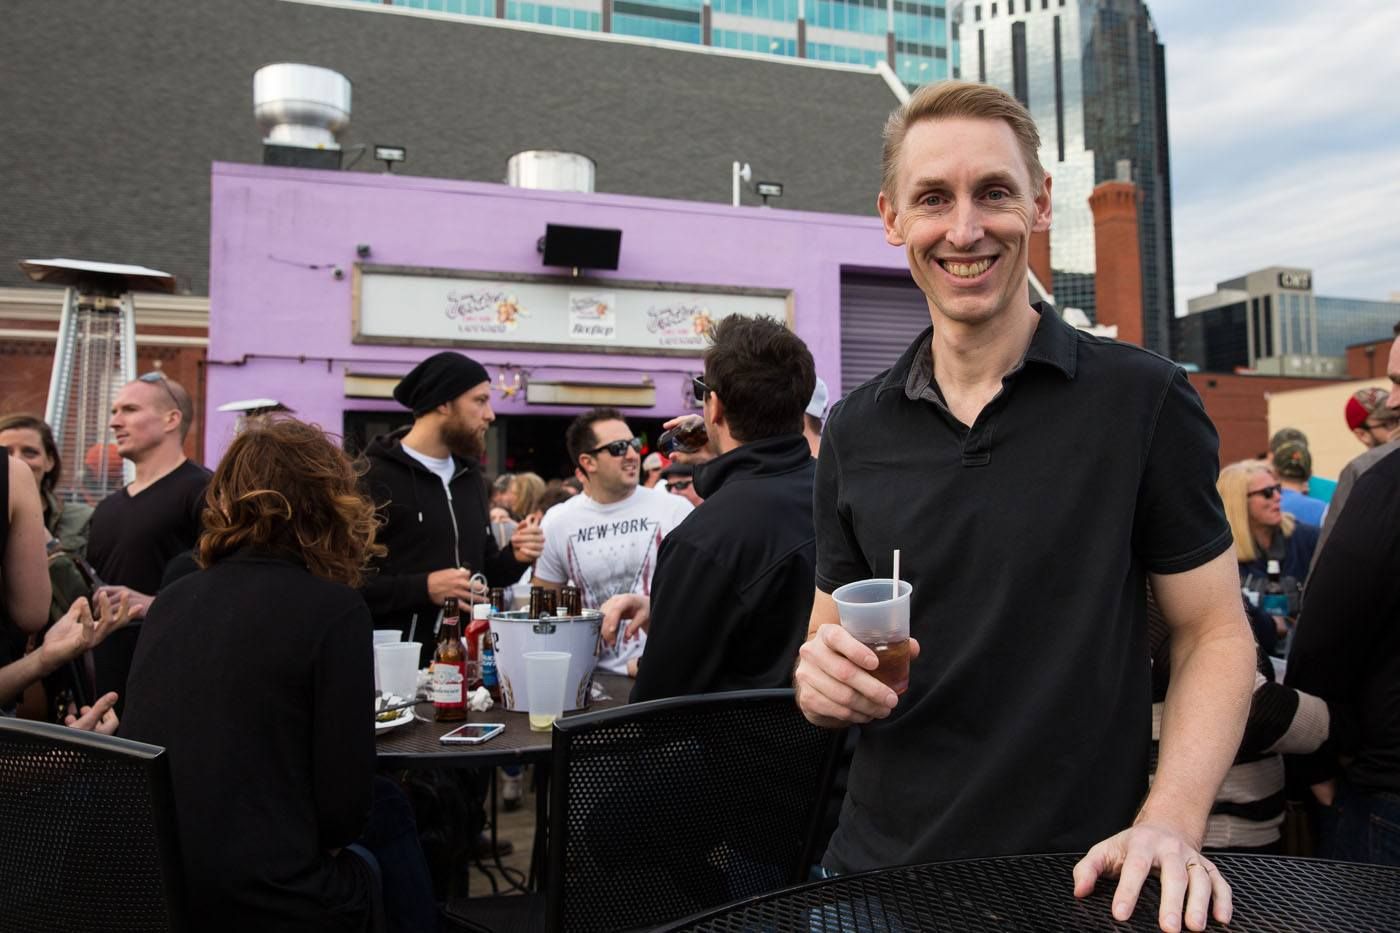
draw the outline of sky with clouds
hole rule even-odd
[[[1400,3],[1383,0],[1147,0],[1167,54],[1170,155],[1172,162],[1175,270],[1178,311],[1184,311],[1187,298],[1213,292],[1215,283],[1271,264],[1312,268],[1314,290],[1322,295],[1384,299],[1400,289]]]

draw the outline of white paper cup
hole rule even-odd
[[[571,657],[567,652],[547,651],[525,652],[528,707],[530,726],[533,731],[549,731],[554,721],[563,713]]]
[[[395,628],[390,630],[374,630],[373,635],[373,642],[375,645],[386,644],[394,644],[402,642],[403,637],[403,633]]]
[[[374,649],[378,684],[382,693],[413,700],[416,694],[419,656],[422,644],[415,642],[376,645]]]

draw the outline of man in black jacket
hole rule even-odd
[[[815,462],[802,432],[804,411],[815,385],[814,359],[801,339],[772,319],[731,316],[716,326],[712,347],[705,353],[705,378],[696,382],[697,399],[702,400],[713,460],[694,467],[695,488],[705,501],[660,544],[651,597],[620,595],[604,604],[604,637],[612,640],[622,620],[629,619],[628,635],[645,627],[648,638],[631,701],[717,691],[786,686],[807,626],[814,582],[815,550],[812,503]]]
[[[519,523],[508,551],[500,551],[489,529],[486,487],[479,468],[486,431],[495,418],[490,405],[491,386],[486,370],[477,362],[456,352],[441,352],[421,362],[396,386],[393,397],[415,414],[413,427],[374,439],[367,451],[370,467],[365,482],[384,522],[378,540],[387,547],[387,555],[377,560],[362,592],[378,628],[396,628],[424,646],[424,664],[431,656],[441,605],[450,596],[467,603],[472,595],[470,577],[482,572],[493,586],[511,585],[540,554],[544,538],[535,519]]]

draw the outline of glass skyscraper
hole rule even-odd
[[[908,87],[959,75],[956,27],[950,27],[947,0],[661,0],[551,0],[546,4],[519,0],[357,0],[364,3],[517,21],[564,28],[690,43],[749,52],[873,67],[883,59]]]
[[[1099,182],[1125,178],[1140,189],[1139,220],[1145,346],[1169,356],[1173,351],[1174,302],[1164,49],[1145,3],[1136,0],[965,0],[953,10],[964,46],[962,76],[1006,89],[1028,107],[1041,133],[1041,162],[1052,176],[1053,220],[1051,239],[1052,288],[1058,306],[1081,308],[1094,320],[1095,229],[1087,198]]]

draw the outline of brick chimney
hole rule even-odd
[[[1050,235],[1049,231],[1031,233],[1029,244],[1029,265],[1031,270],[1044,287],[1052,292],[1054,288],[1051,262]]]
[[[1096,186],[1088,200],[1094,216],[1096,265],[1095,282],[1096,323],[1100,325],[1117,325],[1118,340],[1143,345],[1142,279],[1138,229],[1138,189],[1131,181],[1107,181]]]

